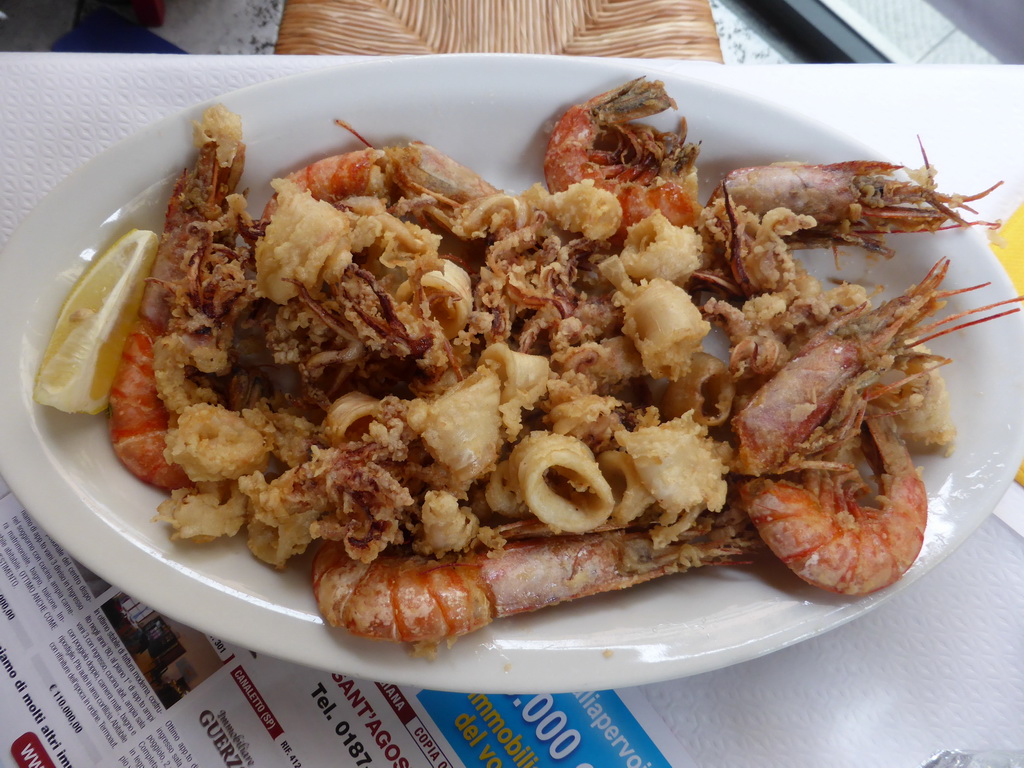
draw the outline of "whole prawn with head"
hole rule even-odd
[[[799,224],[783,237],[787,248],[836,248],[843,245],[856,246],[889,257],[893,252],[883,239],[886,234],[924,232],[986,224],[966,220],[960,211],[972,211],[968,204],[983,197],[998,185],[975,195],[946,194],[937,190],[934,168],[927,164],[919,171],[879,161],[852,161],[821,165],[786,163],[736,169],[726,175],[711,195],[707,211],[727,225],[726,259],[739,293],[747,296],[773,289],[772,281],[765,277],[779,271],[774,257],[750,235],[771,211],[787,210]]]
[[[691,226],[696,223],[702,207],[699,203],[695,165],[699,149],[696,144],[686,143],[685,121],[677,133],[667,133],[633,121],[658,114],[677,105],[665,92],[663,83],[639,78],[568,109],[558,121],[549,139],[544,160],[544,176],[550,192],[562,192],[575,183],[589,180],[598,187],[614,193],[623,209],[623,222],[617,237],[625,237],[626,228],[659,211],[677,226]]]
[[[324,541],[313,562],[313,588],[321,611],[327,622],[361,637],[398,642],[434,644],[478,630],[496,619],[536,610],[562,602],[626,588],[701,565],[730,562],[740,554],[744,546],[735,542],[724,544],[705,538],[656,548],[646,533],[615,530],[575,535],[550,535],[508,541],[501,550],[471,553],[443,561],[415,555],[383,554],[368,564],[350,558],[340,541]]]
[[[166,434],[172,418],[159,393],[154,365],[155,345],[172,333],[200,358],[217,359],[223,357],[213,348],[226,344],[234,316],[245,302],[239,301],[247,289],[233,246],[238,233],[238,219],[229,202],[243,169],[245,152],[239,118],[219,105],[208,109],[194,129],[198,155],[194,168],[181,173],[175,184],[166,211],[165,223],[154,264],[145,289],[136,326],[128,337],[111,390],[109,429],[114,452],[127,469],[142,481],[170,490],[192,485],[182,468],[165,460]]]
[[[879,488],[877,508],[863,505],[860,499],[867,487],[857,471],[840,472],[824,469],[806,469],[795,479],[757,478],[741,485],[741,502],[764,541],[776,556],[804,581],[826,590],[849,595],[866,595],[895,583],[914,564],[923,544],[928,508],[927,492],[903,440],[896,431],[891,415],[881,415],[865,419],[864,454],[872,460]]]
[[[444,224],[450,223],[448,218],[454,209],[465,202],[497,193],[497,189],[473,171],[431,145],[416,141],[403,146],[374,147],[344,122],[337,121],[339,125],[349,131],[366,146],[360,149],[327,156],[287,175],[287,179],[309,193],[313,198],[341,206],[347,198],[374,197],[392,204],[393,190],[421,199],[419,205],[424,211]],[[276,210],[276,195],[268,203],[263,214],[264,221],[268,221]]]
[[[1015,299],[964,312],[922,325],[950,296],[980,287],[938,291],[950,262],[938,262],[921,283],[868,313],[863,306],[848,312],[810,339],[792,359],[761,387],[731,421],[738,441],[735,470],[749,478],[740,482],[740,502],[770,549],[805,581],[827,590],[859,596],[891,585],[905,573],[920,552],[927,518],[927,494],[899,430],[899,414],[906,406],[893,399],[909,382],[950,361],[925,352],[919,345],[938,336],[1013,312],[1016,308],[983,318],[959,322],[966,316],[1020,301]],[[859,500],[869,487],[855,469],[855,447],[874,468],[879,489],[877,508],[862,506]],[[903,377],[894,383],[880,381],[889,370]]]

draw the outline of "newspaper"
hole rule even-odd
[[[231,645],[154,611],[78,563],[38,527],[0,478],[0,736],[4,744],[0,764],[25,767],[94,766],[100,768],[306,766],[369,766],[373,768],[517,768],[692,768],[696,765],[638,689],[587,691],[569,694],[514,695],[423,690],[302,667]]]

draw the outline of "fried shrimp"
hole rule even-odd
[[[813,217],[813,225],[793,238],[792,244],[798,247],[815,247],[846,242],[885,252],[887,248],[877,235],[887,232],[935,231],[945,226],[969,226],[958,210],[969,209],[967,204],[985,196],[991,189],[975,195],[952,195],[937,192],[934,169],[929,166],[901,180],[897,174],[910,171],[902,166],[882,162],[852,161],[824,165],[779,164],[735,170],[726,175],[711,198],[725,198],[727,206],[741,206],[760,217],[776,208],[784,208],[797,215]]]
[[[238,257],[227,244],[236,238],[238,219],[231,196],[241,174],[245,148],[241,140],[241,124],[238,117],[219,106],[210,108],[195,128],[195,139],[200,152],[194,169],[179,176],[168,205],[165,226],[139,312],[139,321],[127,344],[111,390],[110,407],[110,434],[116,456],[137,478],[162,488],[175,489],[190,484],[182,469],[164,458],[166,430],[172,419],[160,397],[154,369],[154,346],[171,333],[180,337],[194,354],[193,363],[208,370],[227,367],[224,355],[231,342],[232,317],[241,307],[240,297],[246,292],[245,279],[237,265]]]
[[[934,330],[938,336],[955,329],[949,324],[988,307],[962,313],[926,326],[923,322],[942,307],[946,298],[964,290],[944,292],[938,289],[949,268],[948,259],[937,263],[920,283],[869,313],[865,304],[839,316],[813,336],[750,400],[732,419],[738,442],[737,468],[746,475],[776,474],[799,468],[806,456],[822,450],[860,427],[869,400],[880,392],[874,386],[887,371],[918,367],[906,375],[911,379],[951,361],[930,354],[919,347],[925,334]]]
[[[559,120],[549,140],[544,163],[544,172],[548,188],[560,193],[575,183],[587,180],[616,194],[623,209],[623,230],[659,211],[675,225],[693,225],[701,208],[696,199],[697,189],[695,169],[698,147],[685,141],[685,127],[677,134],[662,132],[634,121],[660,113],[676,106],[660,82],[639,78],[567,110]],[[606,142],[612,145],[610,149],[601,148]]]
[[[340,547],[329,543],[320,548],[313,564],[313,586],[322,613],[329,622],[363,638],[414,643],[434,643],[476,631],[498,618],[532,611],[582,597],[619,590],[703,564],[726,561],[738,551],[715,543],[682,543],[658,549],[641,533],[613,532],[512,541],[498,552],[472,554],[449,562],[412,555],[379,557],[368,565],[350,559]]]
[[[866,436],[872,450],[866,452],[873,460],[879,481],[878,507],[863,506],[859,499],[865,492],[865,483],[855,471],[842,473],[813,470],[804,471],[799,480],[757,479],[742,484],[742,502],[761,535],[773,552],[804,581],[830,591],[851,595],[869,594],[892,584],[908,570],[921,550],[927,518],[928,496],[907,449],[896,432],[891,416],[878,416],[866,420]]]

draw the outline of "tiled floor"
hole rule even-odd
[[[879,2],[875,0],[824,0],[822,1],[894,63],[999,63],[998,59],[956,26],[953,21],[925,0],[901,0],[897,2]]]
[[[959,32],[968,35],[983,46],[1003,63],[1014,64],[1024,64],[1024,4],[1019,0],[983,0],[979,2],[965,2],[961,0],[930,0],[931,4],[943,13],[957,28]]]
[[[995,63],[1000,61],[948,18],[923,0],[821,0],[889,59],[898,63]],[[152,32],[188,53],[219,54],[273,53],[284,0],[166,0],[166,22]],[[80,20],[103,6],[130,18],[132,9],[128,0],[0,0],[0,51],[47,51]],[[758,0],[710,0],[726,63],[738,64],[800,62],[801,55],[748,9]],[[1009,13],[1021,14],[1019,0],[983,0],[987,4],[1004,3]],[[999,31],[988,37],[991,47],[1013,47],[1015,42],[995,41]],[[931,0],[956,9],[958,0]],[[1003,61],[1016,54],[1003,52]],[[962,17],[956,23],[968,26]]]

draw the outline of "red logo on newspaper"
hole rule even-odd
[[[283,729],[242,666],[236,666],[230,674],[273,739],[277,739],[283,733]]]
[[[418,716],[402,692],[396,685],[388,684],[376,683],[378,689],[382,692],[389,703],[404,725],[406,725]]]
[[[26,732],[20,736],[12,743],[11,752],[19,768],[56,768],[39,738],[34,732]]]

